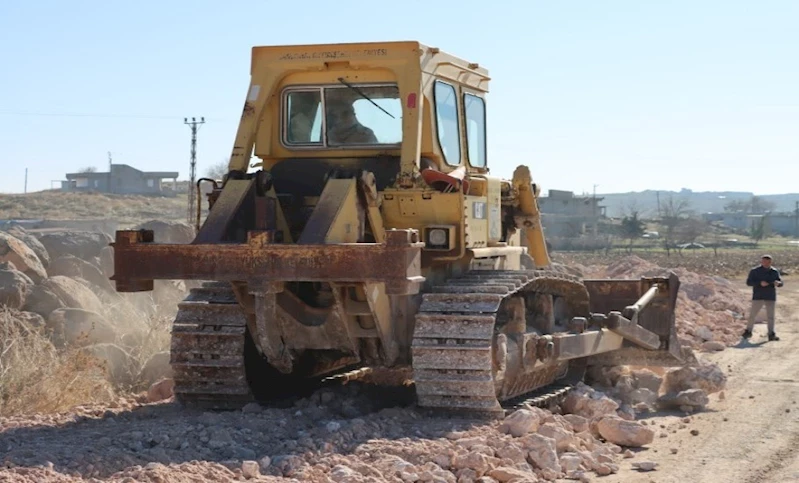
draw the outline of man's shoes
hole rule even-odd
[[[778,341],[780,340],[779,336],[778,338],[774,332],[770,332],[768,335],[768,340],[771,341]]]
[[[747,329],[743,332],[742,337],[745,339],[749,339],[751,336],[752,338],[752,331],[748,329]]]

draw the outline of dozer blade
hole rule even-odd
[[[658,366],[680,366],[692,363],[695,359],[690,349],[684,350],[677,339],[675,321],[675,311],[677,296],[680,284],[678,277],[673,273],[666,277],[646,277],[626,280],[606,279],[583,280],[590,297],[590,309],[591,313],[610,314],[606,321],[607,327],[626,338],[620,349],[588,357],[588,364],[602,366],[627,365]]]

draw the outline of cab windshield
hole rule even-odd
[[[310,147],[369,146],[398,145],[402,142],[402,108],[398,88],[393,85],[376,85],[343,84],[334,86],[294,88],[287,91],[284,98],[284,142],[288,145]]]

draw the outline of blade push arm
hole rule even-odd
[[[514,172],[512,182],[513,188],[517,195],[517,205],[514,214],[515,225],[523,230],[528,250],[538,268],[543,268],[549,266],[551,262],[547,249],[538,207],[536,199],[538,194],[532,182],[532,178],[529,169],[525,166],[518,166]]]

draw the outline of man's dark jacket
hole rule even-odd
[[[781,281],[779,271],[773,267],[766,268],[761,265],[750,270],[746,283],[749,286],[753,287],[753,300],[763,300],[776,301],[776,294],[775,281]],[[764,287],[760,285],[763,280],[770,284]]]

